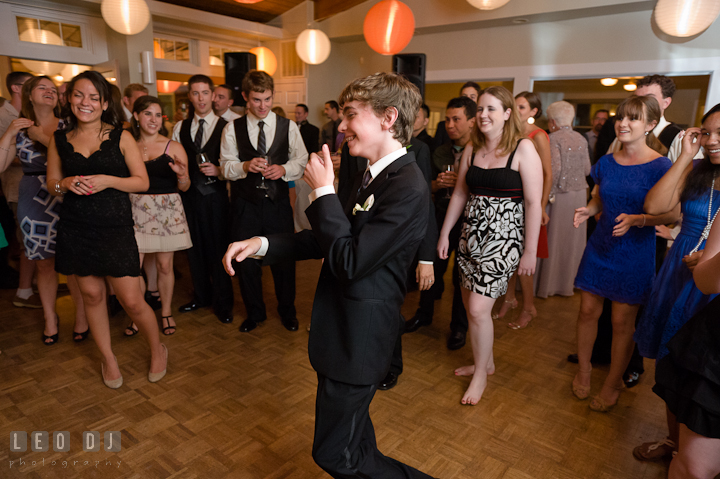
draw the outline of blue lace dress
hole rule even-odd
[[[649,295],[655,275],[655,228],[651,226],[641,228],[632,226],[622,237],[614,237],[612,233],[618,216],[623,213],[630,215],[643,213],[644,200],[648,192],[663,175],[668,171],[672,164],[668,158],[662,156],[645,164],[624,166],[617,163],[612,154],[604,155],[592,168],[591,175],[598,187],[603,206],[602,214],[596,228],[586,246],[575,281],[575,287],[617,302],[629,304],[644,304]]]
[[[708,220],[709,188],[707,192],[681,204],[683,217],[681,230],[669,251],[654,283],[649,300],[639,321],[634,338],[643,357],[660,359],[668,354],[667,343],[688,320],[707,305],[717,295],[705,296],[695,285],[692,273],[682,261],[683,257],[688,254],[698,243]],[[720,192],[716,190],[713,193],[712,216],[720,207]],[[706,241],[703,241],[699,249],[704,249]]]

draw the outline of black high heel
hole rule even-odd
[[[89,328],[86,331],[82,332],[73,332],[73,338],[74,342],[78,343],[84,341],[88,336],[90,331]]]
[[[56,313],[56,323],[58,330],[56,334],[49,336],[45,335],[43,331],[42,337],[43,343],[47,346],[55,345],[58,341],[59,339],[59,318]],[[47,340],[52,340],[48,343]]]

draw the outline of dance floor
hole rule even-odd
[[[60,297],[57,310],[61,319],[59,344],[48,348],[41,343],[42,311],[16,308],[11,303],[14,291],[0,289],[0,443],[0,478],[181,478],[296,479],[329,477],[311,460],[316,379],[307,357],[307,326],[320,262],[301,262],[297,276],[297,308],[301,331],[290,333],[279,322],[270,271],[264,267],[264,287],[268,321],[248,334],[237,331],[245,312],[235,280],[235,322],[221,325],[209,309],[174,316],[178,325],[177,334],[163,339],[169,350],[168,375],[156,385],[148,382],[149,355],[142,335],[126,338],[122,333],[129,320],[124,312],[111,319],[112,342],[125,382],[119,390],[106,389],[101,380],[99,354],[91,338],[77,345],[72,340],[73,307],[69,296]],[[459,405],[470,378],[454,377],[453,368],[472,362],[470,344],[455,352],[445,349],[451,303],[449,291],[437,303],[434,324],[403,337],[405,370],[394,390],[377,392],[371,411],[380,451],[436,477],[446,479],[579,479],[665,479],[666,464],[636,462],[631,449],[641,443],[666,436],[664,403],[651,392],[654,370],[652,361],[646,360],[646,373],[638,386],[622,394],[618,406],[610,414],[595,413],[571,394],[570,384],[577,367],[565,359],[575,348],[575,323],[580,297],[535,300],[539,314],[528,329],[514,332],[506,327],[507,320],[495,322],[495,371],[480,403],[474,407]],[[69,431],[69,452],[32,451],[29,439],[27,452],[10,452],[11,431],[47,431],[52,441],[54,431]],[[118,452],[83,452],[84,431],[121,431],[121,446]],[[184,272],[176,287],[174,309],[190,299],[191,286],[184,255],[178,255],[178,268]],[[407,318],[413,316],[420,294],[410,293],[403,310]],[[592,394],[598,393],[608,367],[595,368]]]

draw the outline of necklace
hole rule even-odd
[[[147,146],[145,144],[144,139],[142,142],[143,154],[146,159],[148,157],[147,150]]]
[[[705,241],[709,236],[712,225],[717,216],[720,211],[720,207],[716,212],[715,215],[712,215],[712,208],[714,189],[715,180],[715,176],[713,176],[713,179],[710,192],[710,197],[708,209],[708,220],[706,225],[701,235],[698,244],[687,254],[692,254],[698,251],[703,241]]]

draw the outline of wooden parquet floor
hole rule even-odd
[[[77,345],[71,340],[73,306],[69,296],[59,298],[60,343],[52,347],[41,345],[42,311],[13,308],[11,301],[14,291],[0,290],[0,444],[0,478],[174,478],[307,479],[328,477],[311,460],[316,379],[307,357],[307,324],[320,262],[305,262],[298,267],[296,304],[301,325],[297,333],[286,332],[278,319],[270,271],[264,270],[265,297],[269,316],[265,324],[248,334],[237,331],[245,313],[236,284],[235,323],[222,325],[208,309],[177,315],[178,333],[166,339],[170,363],[167,377],[155,385],[147,382],[148,356],[143,337],[126,338],[121,334],[128,320],[123,312],[111,320],[113,345],[126,383],[118,390],[111,390],[102,385],[98,352],[91,339]],[[640,385],[622,394],[619,406],[609,414],[595,413],[571,395],[570,383],[577,367],[564,358],[575,349],[575,322],[580,297],[536,300],[539,315],[528,329],[511,332],[504,321],[495,321],[495,360],[497,369],[480,404],[472,408],[458,403],[470,379],[454,377],[452,369],[471,362],[471,347],[449,352],[444,345],[449,324],[450,296],[447,292],[437,304],[434,324],[403,337],[405,370],[394,390],[377,392],[371,411],[380,450],[435,477],[446,479],[577,479],[665,479],[667,465],[637,462],[630,453],[635,445],[665,436],[664,405],[652,392],[653,364],[646,360],[647,371]],[[9,452],[10,431],[70,431],[70,452]],[[82,432],[122,431],[121,452],[82,452]],[[183,256],[178,254],[178,268],[185,273],[176,286],[175,308],[189,299],[190,283]],[[420,295],[411,292],[403,309],[407,318],[413,315]],[[592,393],[598,392],[608,368],[595,368]]]

